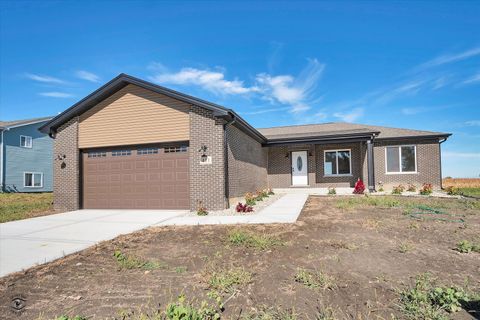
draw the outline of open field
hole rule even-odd
[[[24,219],[54,213],[53,206],[53,193],[0,193],[0,223],[11,221]]]
[[[463,319],[480,318],[480,222],[480,201],[471,199],[446,199],[399,197],[390,196],[360,197],[310,197],[296,224],[284,225],[164,227],[150,229],[117,238],[60,260],[0,279],[0,319],[53,319],[64,314],[71,317],[76,315],[91,319],[173,319],[179,305],[198,307],[205,301],[202,317],[188,319],[214,319],[216,314],[225,319]],[[26,300],[23,313],[14,313],[9,306],[11,299],[19,296]],[[178,301],[179,294],[186,296]]]
[[[467,196],[476,197],[480,198],[480,178],[445,178],[442,183],[444,188],[453,187],[458,188],[458,193]]]

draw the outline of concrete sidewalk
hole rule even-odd
[[[185,225],[245,224],[282,223],[295,223],[309,195],[303,194],[287,194],[259,212],[253,215],[217,216],[185,216],[186,211],[176,210],[81,210],[0,224],[0,276],[25,269],[40,264],[55,260],[69,254],[83,250],[99,242],[112,239],[122,234],[126,234],[152,226]]]

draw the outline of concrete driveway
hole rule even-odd
[[[127,234],[184,215],[187,211],[175,210],[80,210],[0,224],[0,277],[4,275],[54,260],[89,247],[99,242],[112,239],[122,234]]]

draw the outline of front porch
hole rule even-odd
[[[370,191],[374,191],[373,145],[371,139],[360,139],[356,141],[345,141],[287,144],[268,147],[268,185],[274,189],[299,188],[313,188],[317,191],[308,190],[310,194],[327,194],[329,186],[337,188],[337,192],[351,193],[356,182],[359,178],[363,181]]]

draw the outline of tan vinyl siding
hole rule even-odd
[[[79,131],[79,148],[85,148],[153,143],[189,140],[189,105],[178,100],[130,84],[120,90],[80,116]]]

